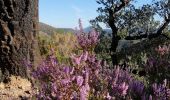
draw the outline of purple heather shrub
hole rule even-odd
[[[126,83],[124,82],[120,84],[112,84],[112,92],[113,92],[115,96],[121,96],[119,97],[124,96],[128,93],[127,92],[129,85]]]
[[[82,76],[77,76],[76,78],[77,84],[80,88],[81,87],[83,83],[84,80]]]
[[[89,84],[87,84],[83,85],[80,89],[80,100],[88,100],[89,93],[90,89]]]
[[[99,38],[99,33],[94,29],[88,33],[85,33],[83,30],[82,24],[80,18],[79,21],[79,30],[76,30],[77,39],[79,44],[82,49],[83,47],[83,50],[86,50],[90,48],[94,48],[94,46],[96,46],[99,41],[98,36]]]
[[[79,97],[77,92],[76,91],[72,92],[72,93],[70,97],[71,100],[78,100],[78,96]]]
[[[126,96],[129,85],[124,82],[121,84],[119,84],[118,88],[117,86],[117,90],[121,93],[120,94],[124,96],[125,94]]]
[[[32,72],[33,77],[39,79],[39,80],[48,81],[52,81],[56,80],[57,77],[56,76],[61,73],[58,73],[57,68],[54,66],[57,66],[57,58],[56,60],[53,56],[49,56],[48,58],[41,63],[37,69],[37,70]]]
[[[81,60],[82,56],[83,55],[78,56],[72,55],[71,58],[73,63],[79,65],[80,65],[82,58]]]
[[[165,86],[165,82],[164,84],[159,84],[155,83],[152,85],[153,93],[152,98],[154,98],[156,100],[166,100],[170,99],[170,89],[169,89]]]
[[[162,46],[158,46],[160,47],[156,48],[156,50],[158,54],[156,55],[155,55],[148,57],[147,62],[144,66],[144,70],[145,70],[147,74],[146,78],[149,80],[150,84],[157,83],[162,83],[164,79],[169,79],[170,77],[170,63],[168,59],[169,59],[169,55],[170,53],[169,51],[170,45],[168,46],[164,45]]]
[[[155,58],[151,57],[147,60],[147,64],[149,67],[153,67],[156,66],[156,62],[157,62]],[[149,70],[149,69],[148,68],[148,70]]]
[[[89,72],[90,71],[86,70],[85,77],[85,84],[88,84],[89,82]]]
[[[136,80],[131,81],[129,85],[129,90],[133,96],[133,97],[142,99],[142,100],[146,100],[144,98],[146,98],[146,95],[145,95],[145,90],[144,90],[145,89],[144,83],[140,81]],[[143,99],[142,98],[143,98]]]
[[[91,65],[88,65],[87,58],[88,60],[88,51],[87,53],[86,51],[82,53],[81,56],[77,56],[77,58],[75,56],[71,58],[74,64],[75,62],[75,66],[72,67],[63,65],[57,63],[57,59],[56,62],[54,58],[52,55],[50,56],[45,60],[43,62],[37,69],[36,71],[33,71],[35,77],[34,78],[38,79],[40,83],[39,93],[38,93],[37,97],[42,99],[57,98],[63,99],[78,98],[78,99],[83,100],[87,100],[90,90],[89,81],[90,77],[89,74],[91,74],[90,69],[90,67]],[[88,66],[84,65],[83,67],[81,63],[85,62]],[[79,69],[78,70],[76,66],[81,66],[82,66],[82,67]],[[72,94],[77,94],[77,97],[76,97]],[[76,60],[74,59],[79,59],[79,61],[74,61]],[[52,85],[50,84],[53,83]],[[55,87],[54,85],[55,83]],[[50,82],[52,83],[49,83]]]
[[[129,85],[126,83],[124,82],[120,84],[112,84],[112,91],[114,94],[114,96],[118,97],[122,97],[120,96],[124,97],[127,93],[127,92]]]
[[[131,83],[132,79],[132,78],[128,71],[127,71],[120,69],[120,68],[118,65],[116,68],[111,71],[108,78],[109,93],[113,98],[113,96],[118,97],[123,97],[127,95],[127,92],[129,88],[129,84]]]
[[[82,55],[81,61],[82,60],[83,61],[87,61],[88,57],[88,55],[89,55],[87,51],[85,51]]]
[[[69,78],[65,79],[62,79],[61,82],[63,85],[68,85],[71,81],[71,79]]]
[[[79,28],[80,30],[78,31],[83,32],[83,27],[81,19],[79,19]]]
[[[105,98],[108,100],[111,100],[112,97],[111,97],[109,93],[108,92]]]
[[[38,100],[41,100],[42,98],[46,100],[57,99],[57,96],[56,95],[58,91],[57,90],[56,84],[50,82],[50,83],[47,84],[43,83],[41,85],[41,89],[39,89],[39,93],[37,95]],[[51,93],[51,91],[52,91],[52,92]]]
[[[170,44],[169,46],[165,45],[161,46],[159,44],[159,47],[155,49],[160,55],[164,55],[169,53],[170,51]]]
[[[149,95],[149,100],[153,100],[152,97],[152,95]],[[142,99],[145,100],[147,99]]]
[[[130,74],[127,70],[120,69],[120,67],[118,66],[116,67],[115,68],[111,74],[113,82],[114,80],[116,84],[117,83],[120,84],[124,82],[125,82],[129,84],[132,80],[132,76]]]
[[[75,55],[75,54],[71,56],[72,62],[77,65],[79,65],[83,62],[87,61],[88,57],[89,59],[88,55],[89,55],[87,51],[83,52],[80,56]]]
[[[88,61],[91,63],[95,62],[96,61],[96,57],[93,53],[93,55],[89,55],[88,57]]]
[[[160,98],[160,100],[165,100],[161,98],[166,98],[170,96],[170,90],[166,86],[166,84],[162,85],[153,84],[152,88],[154,92],[149,96],[145,91],[146,89],[143,83],[137,80],[133,79],[128,70],[124,70],[117,66],[114,69],[102,68],[108,65],[104,61],[102,65],[101,60],[98,60],[96,56],[92,51],[96,45],[99,41],[98,36],[99,38],[99,33],[94,30],[94,29],[88,33],[83,32],[82,24],[80,19],[79,22],[79,29],[76,34],[77,36],[78,42],[80,46],[83,51],[80,55],[73,55],[70,57],[73,65],[72,66],[68,66],[60,64],[58,62],[54,55],[54,49],[51,50],[52,54],[40,64],[37,69],[32,71],[32,76],[39,81],[39,85],[38,89],[37,98],[47,100],[87,100],[93,98],[98,99],[98,97],[103,96],[99,100],[107,99],[108,100],[112,100],[112,98],[119,98],[124,99],[129,96],[140,96],[140,99],[145,100],[149,99],[150,100],[157,100],[154,98]],[[153,58],[148,59],[147,66],[146,70],[149,70],[146,72],[151,72],[156,65],[158,65],[157,60]],[[161,54],[165,54],[170,50],[166,47],[160,47],[156,50]],[[30,63],[26,65],[32,68]]]
[[[74,86],[74,82],[76,78],[75,79],[74,71],[74,67],[71,67],[58,64],[54,57],[52,55],[47,58],[47,59],[42,62],[36,70],[31,73],[33,73],[32,76],[36,79],[38,79],[39,84],[38,89],[39,91],[37,95],[37,98],[42,99],[49,100],[57,98],[66,99],[67,97],[67,100],[70,96],[70,91],[74,91],[75,89],[73,88],[79,85],[76,85]],[[66,95],[68,96],[65,96]]]
[[[66,66],[62,68],[65,69],[62,71],[66,72],[64,73],[68,75],[71,74],[71,76],[74,72],[74,67],[73,67]]]

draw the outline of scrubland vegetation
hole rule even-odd
[[[157,1],[150,5],[148,4],[138,8],[129,2],[132,0],[120,0],[120,3],[116,0],[97,0],[97,3],[102,6],[97,9],[98,15],[95,19],[90,21],[92,26],[88,31],[83,28],[81,20],[79,20],[79,28],[71,32],[54,32],[45,34],[41,33],[38,38],[41,55],[43,56],[43,61],[36,69],[32,69],[33,67],[30,62],[26,64],[30,71],[30,73],[37,83],[32,86],[38,91],[34,95],[34,97],[40,99],[53,100],[57,99],[58,100],[170,100],[170,52],[169,23],[170,21],[169,0]],[[106,23],[111,30],[103,30],[100,26],[100,22]],[[159,17],[165,20],[162,22],[154,18],[159,15]]]
[[[170,100],[170,20],[170,0],[153,0],[152,3],[139,6],[134,4],[136,4],[135,0],[95,0],[99,5],[97,9],[98,15],[97,17],[89,21],[91,26],[87,28],[84,28],[80,18],[78,24],[79,27],[75,29],[65,28],[57,28],[41,23],[38,24],[38,0],[0,0],[0,63],[0,97],[9,98],[19,98],[23,100],[31,99],[32,100]],[[101,27],[101,23],[105,24],[108,29],[104,29]]]
[[[120,52],[127,52],[122,56],[126,56],[123,61],[126,63],[121,63],[118,65],[113,66],[112,64],[108,64],[109,60],[107,53],[99,50],[107,50],[103,45],[109,41],[107,37],[106,40],[102,40],[99,33],[94,29],[87,33],[83,32],[81,21],[79,21],[79,30],[76,30],[74,34],[70,33],[60,34],[55,33],[49,35],[39,34],[39,44],[41,53],[44,57],[44,59],[37,69],[32,69],[33,66],[29,63],[26,64],[30,71],[32,76],[36,81],[36,84],[34,84],[34,89],[36,87],[35,98],[49,100],[108,100],[131,100],[168,100],[170,97],[169,81],[170,73],[169,67],[170,67],[169,57],[170,53],[170,48],[169,41],[161,41],[164,43],[159,43],[161,36],[155,40],[147,41],[143,41],[151,48],[142,48],[145,44],[136,43],[130,47],[123,50]],[[139,45],[143,45],[138,49],[145,49],[139,51],[131,56],[127,54],[131,49],[134,53]],[[157,43],[152,46],[148,45],[153,43]],[[165,37],[161,39],[166,40]],[[97,47],[101,49],[96,49]]]

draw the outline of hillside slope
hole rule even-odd
[[[39,29],[40,33],[41,31],[48,34],[51,34],[55,32],[58,33],[65,33],[69,32],[73,33],[75,31],[71,28],[57,28],[41,22],[39,22]]]

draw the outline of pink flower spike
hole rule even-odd
[[[76,77],[77,83],[77,84],[79,87],[82,86],[84,80],[82,76],[78,76]]]
[[[150,95],[149,98],[149,100],[153,100],[152,97],[152,95]]]
[[[81,19],[79,19],[79,24],[80,32],[83,32],[83,28]]]
[[[73,66],[70,72],[70,74],[73,74],[75,69],[74,68]]]
[[[61,83],[64,85],[68,85],[66,84],[70,83],[70,79],[65,79],[61,80]]]
[[[98,32],[94,29],[88,33],[83,32],[83,29],[81,20],[79,18],[79,30],[76,31],[76,34],[78,42],[81,48],[88,50],[86,49],[90,48],[94,48],[98,42],[99,41],[98,36],[99,38],[99,32]]]
[[[159,44],[159,47],[155,49],[160,55],[163,55],[169,52],[170,48],[166,45],[163,45],[162,48]]]
[[[80,100],[88,100],[88,91],[86,87],[84,86],[83,85],[80,89]]]
[[[71,69],[67,66],[65,67],[64,68],[64,72],[67,74],[69,74],[70,70]]]
[[[78,57],[72,56],[71,57],[72,59],[75,64],[80,65],[81,61],[82,55]]]
[[[86,70],[85,75],[85,84],[88,84],[89,80],[89,74],[88,70]]]
[[[123,82],[120,86],[119,84],[119,89],[122,95],[126,95],[127,93],[128,88],[129,86],[125,84],[127,83]]]
[[[85,51],[82,56],[82,61],[86,61],[88,57],[88,53],[89,52]]]
[[[106,98],[109,100],[111,100],[111,97],[109,93],[108,92]]]

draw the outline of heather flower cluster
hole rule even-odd
[[[169,59],[170,51],[169,53],[169,48],[170,46],[166,45],[161,46],[163,47],[159,46],[159,47],[155,49],[157,54],[156,53],[153,57],[153,55],[149,57],[148,58],[146,63],[144,67],[145,70],[147,74],[147,77],[145,78],[148,78],[152,84],[153,83],[155,82],[157,83],[161,83],[166,79],[170,79],[170,63],[168,59]]]
[[[167,84],[166,81],[168,80],[165,80],[163,84],[159,84],[155,83],[152,85],[153,94],[149,96],[153,99],[151,100],[168,100],[170,97],[170,89],[167,88]]]
[[[83,30],[83,28],[81,20],[79,18],[79,31],[77,28],[76,31],[77,39],[79,44],[82,49],[86,50],[90,48],[94,48],[99,41],[98,36],[99,38],[99,32],[98,32],[94,29],[92,29],[89,33],[85,33]]]
[[[26,64],[30,70],[32,77],[38,81],[34,84],[34,88],[37,88],[37,92],[35,93],[37,100],[116,100],[168,100],[170,97],[169,81],[168,79],[170,79],[167,73],[169,73],[169,61],[164,60],[166,59],[158,59],[150,57],[147,62],[145,66],[145,70],[147,74],[146,78],[147,82],[138,79],[133,75],[129,69],[123,69],[118,65],[113,68],[107,67],[108,66],[106,62],[101,60],[97,59],[96,55],[93,52],[91,48],[94,48],[99,41],[98,39],[99,33],[95,31],[93,31],[87,34],[83,32],[83,28],[80,19],[79,24],[80,29],[77,34],[77,38],[80,46],[83,49],[80,54],[73,54],[70,57],[71,61],[71,65],[67,65],[58,63],[57,59],[54,55],[54,50],[52,50],[50,55],[35,69],[30,69],[33,67],[29,64]],[[167,48],[162,50],[160,46],[157,50],[160,54],[162,58],[162,54],[167,54],[169,53]]]
[[[142,81],[134,80],[132,81],[131,82],[129,86],[130,90],[129,88],[129,91],[131,94],[134,100],[137,100],[135,99],[140,100],[138,99],[146,100],[143,98],[147,98],[145,97],[146,95],[145,90],[145,86],[143,82]]]
[[[87,70],[82,70],[82,74],[80,71],[77,67],[74,67],[63,65],[58,64],[56,59],[50,56],[49,58],[43,61],[43,63],[39,66],[38,66],[37,70],[33,71],[32,72],[32,76],[36,79],[38,80],[38,91],[36,95],[37,98],[42,99],[48,100],[55,99],[59,100],[62,99],[70,100],[71,99],[77,99],[86,100],[87,96],[88,98],[88,93],[90,88],[88,82],[88,78],[89,76]]]
[[[170,45],[167,46],[167,45],[160,46],[159,44],[159,47],[155,49],[160,55],[164,55],[169,53],[170,51]]]
[[[116,69],[113,69],[109,76],[108,83],[109,83],[108,86],[110,87],[109,90],[110,95],[116,97],[125,97],[127,94],[127,92],[129,88],[129,83],[131,82],[132,78],[128,71],[125,71],[119,68],[121,67],[118,66],[116,67],[114,68]]]

